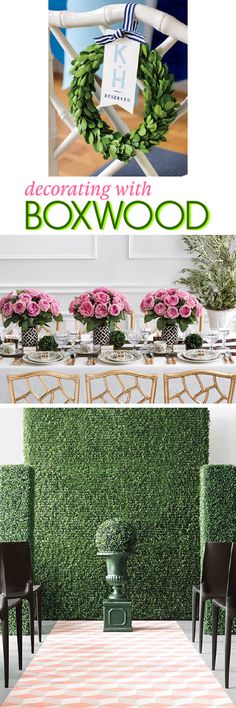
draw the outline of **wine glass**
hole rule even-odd
[[[139,331],[134,329],[135,330],[130,329],[129,331],[128,329],[126,333],[128,341],[132,344],[134,349],[135,349],[140,340],[140,335]]]
[[[151,328],[149,327],[147,327],[141,330],[141,337],[145,345],[146,343],[147,345],[150,336],[151,334]]]
[[[212,353],[214,353],[214,344],[217,342],[219,335],[218,331],[214,330],[206,330],[208,331],[204,332],[204,338],[207,342],[209,346],[209,351]]]
[[[64,349],[65,347],[68,343],[70,339],[70,333],[66,330],[60,330],[57,332],[55,332],[54,337],[58,346],[61,351],[62,355],[65,356],[65,352]]]
[[[230,332],[230,329],[228,328],[219,328],[219,332],[221,333],[222,343],[222,353],[225,354],[227,353],[227,348],[226,341],[227,343],[227,338]]]

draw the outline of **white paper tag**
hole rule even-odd
[[[101,348],[101,354],[103,354],[109,351],[113,351],[114,347],[113,345],[102,345]]]
[[[140,46],[140,43],[127,38],[123,38],[105,45],[104,53],[103,74],[101,90],[100,108],[110,105],[119,105],[127,111],[132,114],[134,109],[136,86]]]

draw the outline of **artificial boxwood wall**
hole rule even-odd
[[[134,618],[189,618],[191,614],[191,585],[199,576],[199,468],[208,461],[208,409],[101,409],[51,409],[28,409],[24,414],[25,461],[35,467],[35,518],[34,539],[35,579],[44,583],[44,618],[101,618],[102,602],[105,592],[105,565],[97,556],[94,539],[97,525],[108,517],[121,516],[135,524],[138,532],[137,552],[130,562],[130,593],[132,598]]]
[[[206,541],[236,541],[236,466],[230,465],[204,465],[201,470],[200,475],[200,530],[201,556],[203,554]],[[205,616],[205,624],[204,628],[207,633],[211,633],[211,603],[208,601]],[[224,617],[221,617],[220,630],[224,632]]]
[[[31,546],[31,552],[33,557],[34,514],[34,471],[32,466],[20,465],[5,465],[0,467],[0,497],[1,501],[0,522],[0,541],[29,541]],[[27,609],[24,605],[23,612],[23,623],[24,631],[28,632],[28,614]],[[10,629],[11,633],[15,633],[15,611],[10,612]]]

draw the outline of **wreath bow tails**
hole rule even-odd
[[[126,6],[123,27],[110,34],[99,37],[95,43],[83,50],[72,62],[71,74],[72,80],[69,92],[70,109],[79,132],[95,151],[103,155],[104,160],[111,158],[127,163],[135,154],[137,150],[148,153],[151,148],[166,140],[166,135],[172,122],[175,121],[178,104],[173,94],[174,88],[174,75],[169,72],[167,64],[162,62],[157,50],[150,50],[147,44],[143,43],[143,37],[136,32],[137,25],[134,21],[134,13],[135,5],[131,3]],[[144,112],[143,120],[138,128],[123,135],[120,131],[113,131],[102,117],[92,98],[95,90],[95,74],[103,63],[104,53],[104,43],[118,40],[117,33],[128,33],[135,34],[140,44],[138,71],[137,77],[143,82]]]
[[[144,35],[137,32],[138,22],[134,18],[136,3],[128,3],[125,7],[123,24],[122,28],[115,30],[100,37],[95,38],[95,42],[102,45],[113,42],[117,40],[125,37],[134,41],[141,43],[145,43]]]

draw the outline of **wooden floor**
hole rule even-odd
[[[89,176],[106,164],[102,156],[96,153],[93,148],[85,143],[84,138],[78,138],[62,155],[59,159],[59,176]],[[181,118],[170,128],[166,143],[161,143],[161,147],[170,150],[179,152],[185,154],[187,153],[187,116],[186,114]],[[135,108],[135,114],[131,116],[125,111],[121,109],[116,109],[120,115],[131,128],[136,128],[140,124],[143,114],[143,98],[141,95]],[[68,105],[67,91],[62,89],[62,82],[61,77],[58,73],[55,77],[55,89],[58,96]],[[57,117],[58,137],[59,144],[65,138],[68,133],[68,129],[61,120]],[[182,92],[176,92],[176,97],[181,102],[186,95]]]

